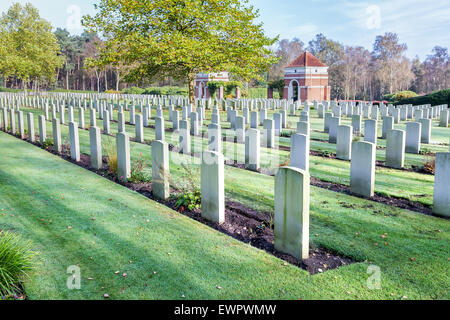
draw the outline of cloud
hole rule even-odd
[[[291,28],[288,33],[289,37],[292,38],[296,37],[302,39],[308,39],[313,38],[319,29],[317,25],[311,24],[303,24],[305,25],[301,25]]]
[[[356,2],[349,0],[338,0],[332,6],[338,17],[346,20],[346,30],[354,28],[354,33],[359,32],[360,35],[364,34],[365,42],[369,36],[374,39],[375,35],[383,34],[386,32],[394,32],[398,34],[402,42],[406,42],[411,50],[407,52],[407,56],[413,56],[418,53],[423,57],[425,54],[424,50],[428,50],[436,45],[448,46],[450,36],[448,32],[450,28],[450,8],[448,0],[398,0],[394,1],[388,0],[368,1]],[[379,8],[379,18],[375,16]],[[362,42],[362,38],[358,40]]]

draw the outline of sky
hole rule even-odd
[[[450,48],[450,0],[373,0],[369,1],[351,0],[248,0],[252,5],[261,12],[258,21],[263,23],[264,29],[269,36],[274,37],[279,35],[281,39],[290,39],[297,37],[306,44],[319,33],[323,33],[326,37],[340,42],[345,45],[360,46],[372,50],[376,36],[389,32],[394,32],[398,34],[401,42],[408,45],[407,57],[412,58],[418,55],[422,61],[431,52],[433,47],[437,45]],[[78,34],[83,31],[80,22],[81,16],[88,14],[95,14],[94,0],[0,0],[0,11],[5,12],[12,3],[17,2],[24,3],[29,2],[39,9],[41,16],[52,23],[54,27],[66,28],[72,33]]]

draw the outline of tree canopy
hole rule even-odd
[[[23,6],[18,3],[14,3],[5,14],[4,12],[0,20],[0,72],[4,77],[14,76],[21,80],[24,84],[30,81],[44,81],[53,82],[55,78],[56,70],[62,63],[62,59],[56,37],[52,32],[52,28],[50,23],[40,17],[37,9],[28,3]]]
[[[228,71],[245,81],[260,77],[261,72],[266,71],[277,59],[269,48],[277,39],[270,38],[265,35],[261,24],[254,23],[260,12],[249,5],[247,0],[119,0],[101,0],[97,6],[98,12],[95,16],[86,16],[83,20],[84,25],[91,31],[100,33],[106,40],[98,55],[97,64],[103,66],[120,62],[128,67],[127,79],[137,79],[144,76],[151,77],[171,76],[180,79],[185,79],[189,84],[191,100],[194,96],[194,82],[196,73]]]

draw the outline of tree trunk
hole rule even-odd
[[[86,87],[84,74],[82,70],[81,76],[82,86],[82,90],[85,91],[86,91]]]
[[[189,99],[191,104],[194,105],[195,105],[195,74],[191,73],[188,74],[189,93]]]
[[[97,92],[100,93],[100,79],[101,73],[97,71],[96,70],[97,84]]]
[[[116,91],[119,91],[120,79],[120,73],[118,69],[116,71]]]
[[[107,75],[107,71],[106,69],[104,73],[105,83],[105,91],[108,90],[108,86]]]

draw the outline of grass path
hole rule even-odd
[[[265,253],[228,237],[183,216],[142,196],[0,131],[0,229],[12,229],[33,241],[35,249],[40,252],[40,261],[36,274],[24,285],[30,299],[101,299],[106,292],[114,299],[181,299],[182,295],[189,299],[400,299],[405,295],[410,299],[448,299],[449,269],[448,250],[450,225],[449,221],[417,214],[321,189],[311,188],[311,242],[329,248],[363,262],[354,264],[313,276]],[[71,265],[80,265],[82,277],[82,290],[68,290],[66,268]],[[369,290],[366,285],[369,262],[381,268],[381,290]]]

